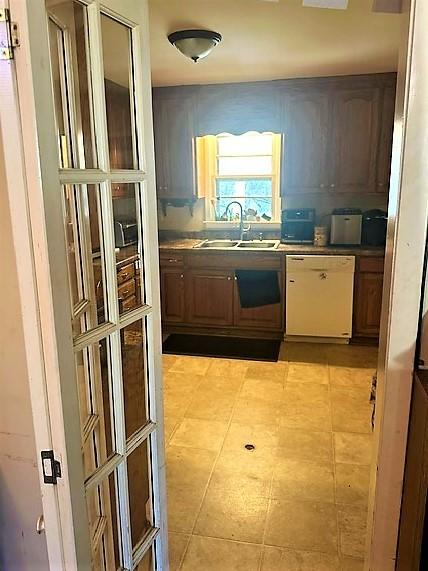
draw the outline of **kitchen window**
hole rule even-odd
[[[249,132],[245,134],[236,136],[228,134],[200,137],[196,140],[199,195],[206,197],[206,217],[208,221],[226,222],[235,220],[240,208],[231,208],[227,211],[228,204],[234,200],[242,205],[245,220],[251,222],[278,222],[280,218],[280,170],[281,134]]]

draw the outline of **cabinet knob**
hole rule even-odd
[[[184,274],[181,274],[180,277],[182,279],[184,279]]]
[[[382,182],[378,182],[378,186],[380,187],[384,186],[384,183]]]
[[[228,276],[227,279],[229,281],[231,281],[231,276]]]
[[[324,188],[326,186],[324,184],[320,184],[320,188]]]
[[[336,187],[335,186],[335,184],[333,183],[329,186],[332,188]]]

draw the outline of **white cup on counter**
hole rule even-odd
[[[327,244],[327,240],[328,230],[326,226],[316,226],[314,229],[314,245],[319,247],[328,245]]]

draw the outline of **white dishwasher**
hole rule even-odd
[[[347,343],[352,334],[352,318],[355,259],[353,256],[321,255],[286,255],[286,339],[292,339],[303,340],[303,337],[321,341],[329,341]]]

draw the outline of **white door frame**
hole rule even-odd
[[[370,493],[366,571],[392,571],[395,567],[401,504],[416,343],[419,317],[428,210],[428,162],[426,157],[428,142],[428,35],[428,2],[424,0],[405,0],[403,8],[403,31],[398,76],[389,205],[389,212],[379,358],[375,432],[375,461],[373,465]]]
[[[78,562],[87,561],[89,546],[84,537],[87,531],[75,526],[73,512],[86,513],[83,490],[69,484],[82,480],[81,462],[67,464],[67,457],[80,456],[80,434],[65,432],[63,414],[68,412],[61,404],[77,399],[71,351],[57,351],[57,343],[72,348],[67,321],[70,317],[67,271],[64,258],[65,246],[63,228],[52,228],[52,218],[47,225],[46,211],[54,212],[53,218],[60,221],[63,215],[54,210],[59,206],[49,202],[49,195],[43,195],[43,188],[60,189],[60,179],[55,169],[45,167],[47,161],[57,165],[56,135],[42,117],[53,111],[47,38],[39,32],[47,26],[44,0],[0,0],[0,6],[9,4],[12,18],[19,25],[21,46],[15,52],[15,62],[1,62],[2,79],[0,117],[6,151],[7,183],[18,263],[18,275],[24,318],[26,351],[31,374],[30,383],[37,450],[53,449],[62,466],[62,476],[55,487],[43,484],[40,461],[39,468],[50,567],[56,570],[82,568]],[[149,356],[149,366],[158,380],[152,386],[161,410],[162,398],[160,346],[161,346],[157,222],[155,214],[147,220],[151,240],[144,240],[145,256],[150,259],[151,269],[147,283],[153,313],[147,318],[152,326],[148,328],[149,342],[160,350]],[[144,26],[138,40],[144,44],[142,69],[136,70],[136,81],[142,83],[146,105],[138,105],[138,118],[144,126],[146,140],[152,141],[151,89],[146,79],[150,77],[150,59],[148,49],[148,9],[146,0],[138,0],[144,14]],[[155,548],[159,569],[168,570],[166,517],[166,498],[162,497],[155,504],[155,510],[162,525]],[[145,164],[147,192],[145,206],[150,212],[157,213],[154,177],[154,146],[149,143],[145,149]],[[165,490],[165,466],[162,419],[162,412],[158,410],[156,417],[158,428],[153,452],[159,467],[155,484]],[[60,260],[62,255],[64,272],[49,273],[49,259]],[[133,0],[117,2],[119,14],[133,5]],[[57,237],[48,241],[47,230]],[[76,554],[77,546],[83,549]]]
[[[36,114],[35,107],[29,38],[26,26],[27,18],[27,5],[23,2],[9,2],[2,0],[2,7],[10,7],[14,21],[19,22],[21,46],[15,53],[15,62],[1,62],[1,76],[0,123],[5,144],[6,187],[9,197],[15,251],[18,265],[17,269],[24,327],[25,348],[27,357],[35,436],[37,450],[54,449],[61,459],[65,456],[65,442],[63,430],[52,431],[52,425],[61,424],[61,400],[52,307],[43,198],[38,154],[30,151],[38,148],[38,137],[34,120]],[[46,486],[43,482],[40,462],[39,471],[49,561],[52,569],[77,569],[71,513],[62,507],[69,504],[68,489],[68,474],[66,468],[58,486]],[[17,75],[19,79],[20,88],[18,94]]]

